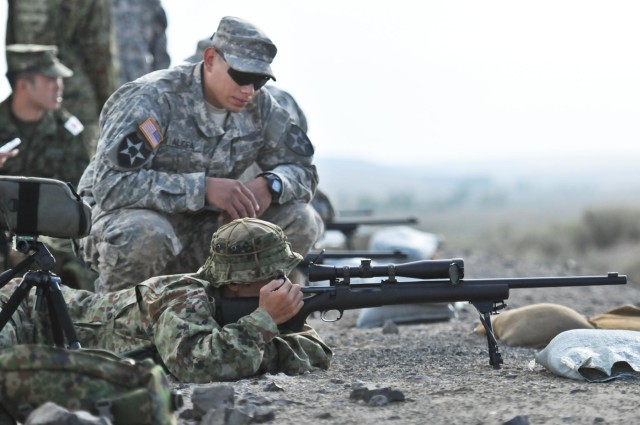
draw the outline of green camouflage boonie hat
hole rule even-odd
[[[276,81],[270,66],[277,52],[277,48],[269,38],[262,31],[252,24],[239,18],[226,16],[222,18],[217,29],[212,38],[212,47],[222,52],[225,60],[231,68],[242,72],[266,75]]]
[[[70,69],[61,63],[57,57],[58,50],[56,46],[50,45],[20,44],[14,44],[6,46],[7,70],[7,74],[28,71],[34,71],[50,77],[60,77],[65,78],[70,77],[74,74]]]
[[[302,259],[301,255],[292,251],[290,244],[282,230],[276,225],[262,220],[250,218],[236,219],[230,223],[220,227],[212,237],[210,255],[205,263],[198,272],[199,277],[209,281],[212,285],[216,287],[231,283],[248,284],[276,277],[277,272],[288,274]]]

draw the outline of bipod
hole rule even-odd
[[[17,245],[19,251],[26,253],[30,251],[35,251],[14,267],[7,270],[0,275],[0,288],[4,287],[13,277],[25,270],[35,261],[42,270],[26,272],[21,282],[0,312],[0,331],[6,325],[21,303],[29,294],[32,288],[36,287],[36,300],[35,307],[36,311],[42,311],[46,302],[52,327],[53,338],[56,346],[65,348],[64,337],[66,336],[69,349],[81,349],[80,343],[73,326],[64,298],[60,289],[61,279],[51,271],[56,261],[44,244],[33,239],[21,239]]]
[[[489,363],[495,369],[500,369],[503,362],[502,356],[497,345],[497,339],[493,331],[491,320],[491,314],[496,313],[507,306],[503,302],[497,303],[490,301],[473,301],[470,303],[474,305],[480,314],[480,320],[485,330],[487,341],[489,356]]]

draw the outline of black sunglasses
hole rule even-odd
[[[229,66],[227,71],[229,75],[235,83],[241,86],[252,84],[256,91],[263,87],[267,83],[270,78],[269,76],[259,74],[242,72],[234,69]],[[226,62],[223,52],[216,49],[216,51],[222,58]]]
[[[229,67],[228,72],[229,76],[234,80],[234,82],[240,86],[245,86],[251,83],[256,91],[263,87],[268,81],[270,77],[263,75],[258,74],[241,72]]]

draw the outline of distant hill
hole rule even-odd
[[[535,200],[560,198],[567,201],[574,200],[578,202],[632,204],[639,204],[640,182],[640,157],[629,157],[621,155],[607,158],[542,158],[439,164],[430,164],[423,167],[384,165],[349,159],[320,158],[316,160],[320,176],[320,187],[331,197],[334,202],[349,208],[357,208],[361,202],[378,203],[395,198],[410,197],[417,206],[442,202],[453,197],[478,200],[485,199],[485,203],[500,202],[524,202],[528,199]]]

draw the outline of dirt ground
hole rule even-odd
[[[591,383],[558,377],[532,361],[538,350],[499,346],[505,363],[496,371],[489,364],[485,337],[471,332],[479,322],[475,308],[467,306],[456,319],[446,322],[399,326],[399,333],[384,334],[381,329],[358,329],[353,327],[358,311],[348,311],[339,323],[325,323],[315,317],[309,320],[335,353],[331,369],[293,377],[281,374],[261,376],[232,383],[237,407],[249,403],[260,406],[269,412],[262,420],[278,424],[355,424],[378,423],[417,424],[626,424],[639,423],[640,380],[613,381],[608,383]],[[631,282],[624,286],[512,290],[507,304],[512,308],[542,302],[563,304],[589,316],[623,304],[640,304],[640,286]],[[462,257],[465,261],[466,278],[579,275],[605,275],[609,270],[591,270],[578,264],[558,265],[527,264],[473,253],[448,255],[443,253],[440,258]],[[192,386],[178,385],[187,403],[180,420],[181,424],[200,423],[188,416]],[[405,399],[382,404],[376,396],[366,403],[361,395],[364,387],[371,391],[386,389],[387,399]]]

